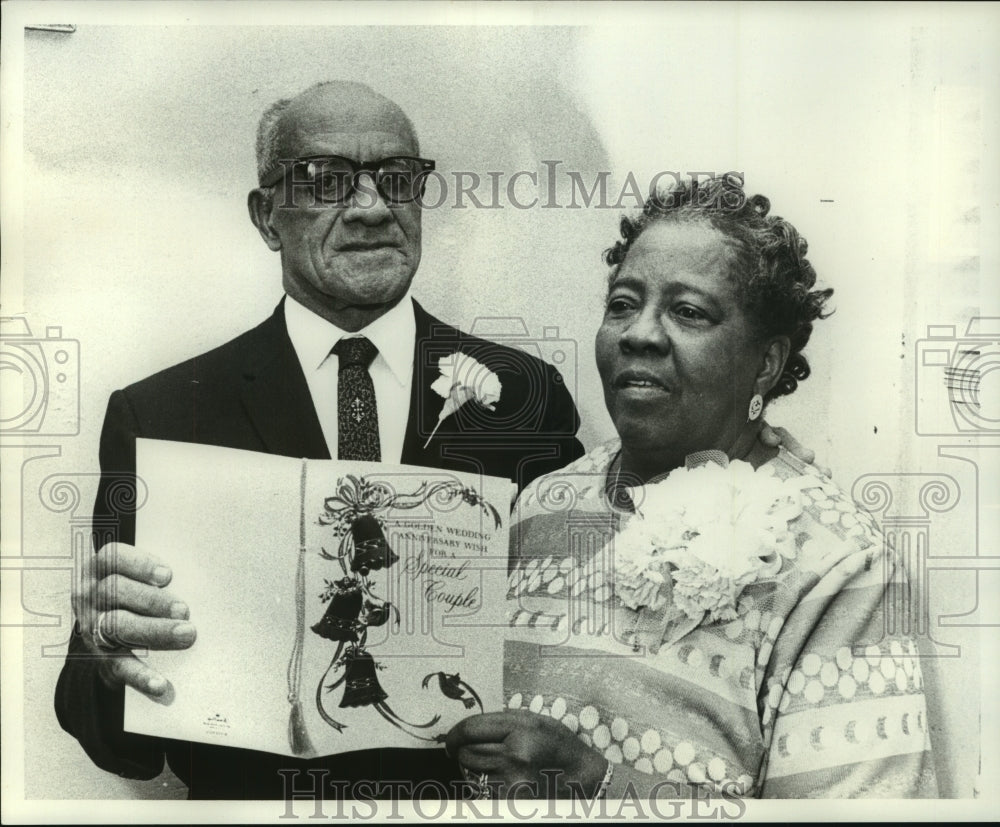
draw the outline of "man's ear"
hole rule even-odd
[[[770,340],[763,355],[761,367],[754,384],[754,391],[764,396],[776,385],[784,369],[790,350],[790,339],[786,336],[779,336]]]
[[[279,251],[281,247],[281,240],[273,224],[274,207],[273,190],[257,188],[250,191],[248,198],[248,208],[251,220],[265,242],[272,251]]]

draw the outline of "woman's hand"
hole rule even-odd
[[[826,467],[815,462],[815,452],[800,443],[784,428],[780,426],[773,427],[763,421],[759,437],[760,442],[767,447],[772,448],[783,447],[794,456],[806,464],[813,464],[826,476],[830,476],[830,470]]]
[[[516,798],[566,798],[573,794],[590,798],[596,793],[606,772],[607,760],[598,752],[588,747],[559,722],[549,717],[523,710],[481,714],[464,719],[449,732],[446,742],[447,752],[469,770],[477,774],[487,774],[490,785],[499,784],[500,796]]]
[[[126,544],[109,543],[87,559],[82,577],[73,594],[74,610],[85,645],[93,656],[100,659],[99,674],[106,685],[114,689],[126,684],[155,699],[169,698],[172,687],[167,680],[132,653],[133,648],[156,649],[182,649],[190,647],[195,641],[196,629],[188,620],[189,608],[173,596],[167,588],[172,576],[170,569],[154,557]]]

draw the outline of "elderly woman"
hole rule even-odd
[[[622,238],[605,256],[611,268],[604,319],[596,340],[597,364],[618,438],[527,488],[517,503],[511,539],[510,632],[505,655],[506,711],[468,718],[449,733],[448,750],[494,794],[533,797],[673,797],[707,793],[764,797],[935,795],[921,674],[916,648],[889,613],[906,585],[901,568],[868,515],[817,469],[759,441],[762,409],[774,398],[792,393],[810,373],[803,351],[832,291],[812,289],[817,278],[795,227],[770,213],[766,197],[745,198],[740,182],[730,177],[652,197],[637,220],[622,220]]]

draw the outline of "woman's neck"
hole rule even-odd
[[[683,465],[688,454],[707,449],[690,446],[682,447],[674,446],[652,449],[647,446],[630,446],[622,443],[619,468],[621,475],[630,477],[633,483],[645,483],[662,476]],[[758,439],[762,423],[754,421],[741,430],[737,438],[728,449],[724,451],[730,460],[743,460],[749,462],[756,468],[774,457],[777,453],[777,449],[764,446]]]

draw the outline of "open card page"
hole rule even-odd
[[[171,681],[173,691],[163,704],[128,689],[124,725],[127,731],[305,757],[376,747],[428,747],[438,745],[452,726],[464,716],[501,708],[503,616],[507,574],[508,518],[513,487],[509,480],[432,469],[376,463],[301,460],[210,446],[139,439],[136,468],[148,494],[137,515],[137,546],[168,561],[174,573],[170,591],[187,603],[199,636],[188,651],[148,651],[149,663]]]

